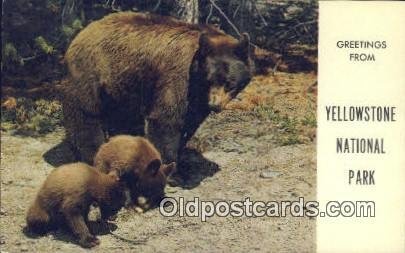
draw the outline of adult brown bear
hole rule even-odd
[[[98,147],[104,142],[107,132],[109,136],[120,134],[144,135],[155,144],[160,152],[164,163],[177,162],[179,152],[210,111],[209,100],[213,90],[221,90],[225,96],[220,103],[226,102],[237,95],[250,81],[253,65],[250,59],[250,48],[248,35],[244,33],[239,41],[212,26],[188,24],[169,17],[130,12],[122,12],[109,15],[89,25],[78,34],[69,47],[65,57],[68,67],[69,75],[63,100],[64,120],[68,139],[78,152],[81,160],[91,163]]]

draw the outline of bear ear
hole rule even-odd
[[[237,54],[244,58],[248,58],[250,54],[250,36],[247,34],[249,33],[243,33],[242,32],[241,37],[239,41],[239,44],[236,49]]]
[[[151,174],[154,175],[158,172],[161,165],[161,161],[158,159],[153,159],[155,160],[151,161],[147,167],[146,171]]]
[[[210,51],[211,45],[210,43],[208,34],[206,32],[202,32],[199,39],[199,52],[200,56],[206,56]]]
[[[177,163],[173,162],[169,164],[164,164],[161,169],[164,175],[167,177],[174,173],[176,170],[176,164]]]

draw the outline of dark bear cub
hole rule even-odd
[[[144,210],[154,207],[159,204],[160,200],[164,197],[164,189],[166,185],[167,177],[173,173],[176,167],[174,162],[167,164],[162,164],[161,156],[159,152],[152,143],[145,138],[126,135],[118,135],[111,138],[108,142],[101,145],[95,157],[94,162],[95,167],[105,173],[113,173],[120,177],[128,186],[131,192],[131,197],[135,205]]]
[[[43,184],[38,193],[35,200],[28,211],[26,219],[28,231],[39,234],[43,234],[52,229],[63,224],[67,225],[78,239],[79,243],[82,247],[92,247],[98,245],[100,242],[89,230],[87,225],[89,209],[92,203],[96,202],[100,208],[102,219],[107,219],[117,213],[124,205],[126,201],[125,186],[115,174],[104,174],[92,167],[83,163],[74,163],[61,166],[50,173]]]

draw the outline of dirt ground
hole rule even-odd
[[[192,200],[197,196],[202,200],[221,201],[244,200],[247,196],[253,201],[270,201],[293,200],[303,197],[307,200],[316,200],[316,152],[315,148],[316,110],[316,76],[312,74],[296,74],[276,73],[275,75],[257,76],[241,95],[227,106],[227,110],[217,114],[210,115],[189,143],[189,150],[186,154],[191,175],[184,187],[166,187],[167,196]],[[205,223],[194,217],[163,217],[157,209],[142,213],[137,213],[133,210],[122,210],[119,214],[118,219],[109,225],[109,229],[103,228],[93,221],[91,228],[96,231],[101,244],[92,250],[96,252],[314,252],[316,248],[315,219],[310,218],[282,217],[210,217]],[[1,132],[1,210],[0,217],[1,233],[0,244],[1,252],[83,252],[87,251],[76,245],[72,236],[60,229],[43,237],[35,238],[28,237],[22,232],[25,225],[25,214],[42,182],[55,165],[68,161],[70,153],[62,143],[64,132],[62,128],[48,134],[37,137],[18,135],[9,130]],[[110,228],[114,235],[107,232]]]

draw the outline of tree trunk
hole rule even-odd
[[[195,24],[198,23],[199,19],[199,9],[198,0],[176,0],[176,2],[175,15],[180,19],[186,22]]]

